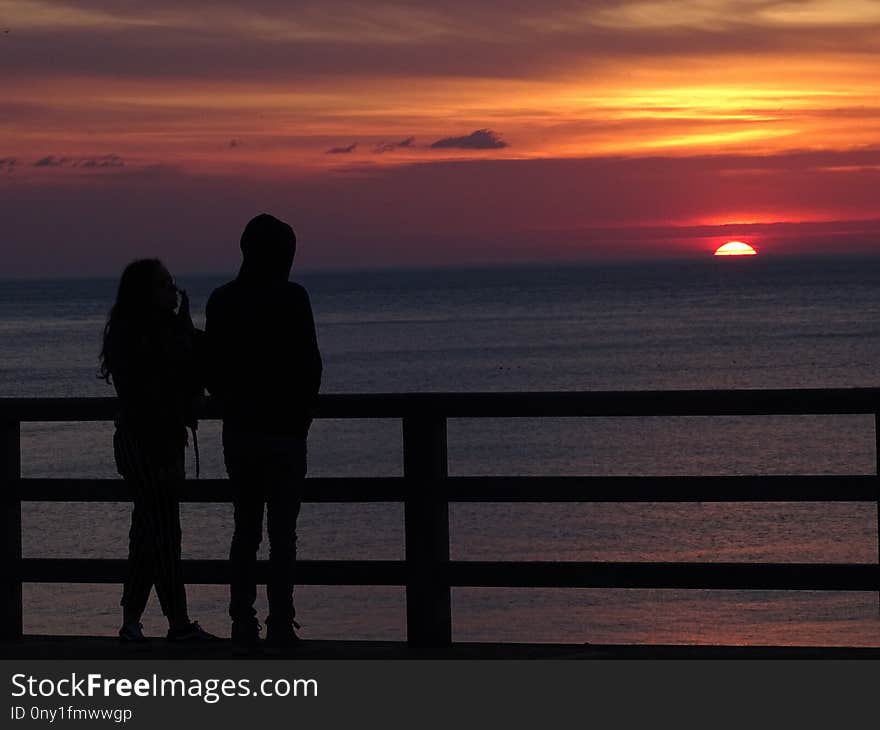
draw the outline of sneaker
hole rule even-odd
[[[167,640],[173,642],[204,641],[210,641],[219,640],[216,636],[207,632],[201,628],[197,621],[193,621],[187,625],[176,629],[169,629],[167,633]]]
[[[147,645],[150,643],[148,638],[143,635],[143,624],[134,622],[123,624],[118,633],[119,641],[125,644],[132,644]]]
[[[294,628],[301,628],[297,622],[293,621],[292,624],[285,624],[275,627],[271,624],[267,622],[267,634],[265,642],[266,647],[270,649],[281,650],[290,650],[302,646],[305,642],[296,633]]]
[[[234,653],[245,653],[260,649],[261,645],[259,635],[261,630],[261,626],[255,618],[250,621],[233,621],[232,628],[231,637]]]

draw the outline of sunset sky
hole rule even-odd
[[[419,265],[705,255],[730,238],[749,241],[765,255],[880,251],[880,0],[464,1],[363,2],[270,0],[199,2],[188,0],[0,0],[0,209],[5,276],[113,273],[134,256],[159,255],[176,271],[221,272],[236,266],[238,235],[248,218],[264,209],[290,221],[301,242],[299,260],[305,267]]]

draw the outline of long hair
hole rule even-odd
[[[113,347],[108,346],[112,341],[123,338],[146,324],[155,310],[154,292],[158,270],[164,266],[159,259],[138,259],[127,265],[121,276],[115,302],[110,311],[103,333],[102,349],[100,355],[100,373],[98,377],[110,382],[114,364],[112,358]]]

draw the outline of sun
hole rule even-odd
[[[757,254],[757,250],[750,245],[740,241],[730,241],[717,248],[713,255],[717,256],[753,256]]]

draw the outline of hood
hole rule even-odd
[[[266,213],[254,217],[246,226],[242,234],[240,245],[243,257],[238,278],[249,283],[265,284],[287,282],[291,270],[296,248],[296,237],[290,225]]]

